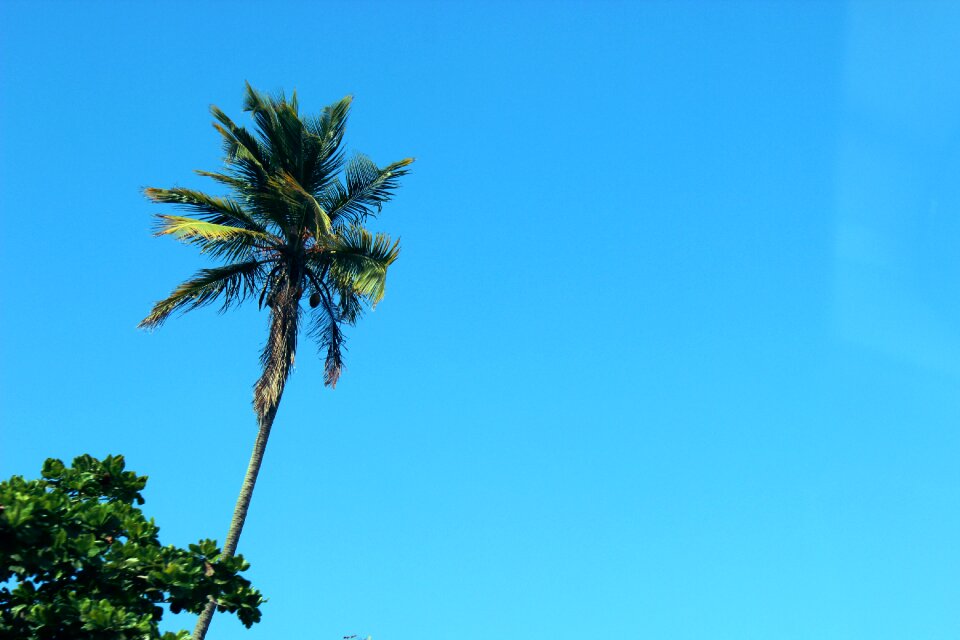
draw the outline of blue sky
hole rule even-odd
[[[44,458],[123,453],[132,469],[150,476],[146,507],[168,544],[224,535],[255,432],[250,399],[267,318],[252,307],[221,317],[213,309],[190,313],[149,335],[134,328],[155,301],[204,263],[190,248],[153,237],[143,186],[213,187],[191,172],[220,167],[220,147],[207,110],[214,103],[239,120],[244,80],[263,90],[297,89],[306,113],[354,94],[348,144],[382,164],[415,155],[414,170],[377,225],[403,239],[384,302],[350,333],[347,371],[335,392],[322,389],[322,364],[305,339],[278,417],[240,549],[253,564],[249,577],[269,596],[262,623],[248,632],[232,619],[215,619],[210,639],[373,635],[375,640],[641,638],[702,639],[943,639],[960,637],[960,430],[960,252],[960,9],[948,3],[289,3],[269,10],[252,3],[143,4],[0,4],[0,186],[2,297],[0,308],[0,475],[36,475]],[[169,617],[170,628],[193,627],[188,616]]]

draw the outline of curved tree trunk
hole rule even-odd
[[[231,557],[235,555],[240,535],[244,525],[274,419],[277,411],[275,407],[263,421],[258,431],[251,456],[233,514],[224,546],[221,553],[222,557]],[[193,640],[204,640],[216,608],[216,602],[211,599],[198,619],[192,636]]]
[[[235,553],[244,524],[271,430],[287,380],[294,361],[299,317],[299,293],[289,286],[277,294],[271,314],[270,334],[261,356],[263,372],[254,389],[254,409],[258,418],[259,428],[252,453],[221,554],[223,558],[232,557]],[[216,608],[216,603],[212,598],[199,617],[192,636],[192,640],[204,640]]]

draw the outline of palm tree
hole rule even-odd
[[[367,305],[375,306],[384,296],[387,268],[398,258],[399,246],[383,233],[370,233],[363,225],[390,197],[413,159],[407,159],[379,168],[365,156],[356,155],[347,161],[341,146],[351,100],[349,96],[324,109],[318,117],[301,117],[295,92],[291,98],[267,96],[246,85],[244,110],[251,113],[256,126],[255,134],[237,125],[218,108],[210,108],[225,148],[225,172],[197,171],[230,189],[230,197],[216,197],[187,188],[145,189],[146,196],[154,202],[177,205],[193,215],[157,215],[157,235],[175,237],[223,263],[219,266],[202,269],[155,306],[139,327],[155,329],[176,311],[184,312],[219,301],[222,311],[253,298],[269,309],[269,333],[261,354],[262,373],[254,386],[253,405],[259,429],[222,552],[227,558],[235,553],[274,419],[295,357],[302,312],[301,301],[305,296],[312,311],[309,330],[324,352],[324,384],[334,388],[343,369],[344,327],[356,323]],[[211,601],[198,620],[193,639],[203,640],[217,604]]]

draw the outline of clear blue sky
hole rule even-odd
[[[224,535],[255,432],[250,399],[267,318],[252,308],[220,317],[214,310],[194,312],[149,335],[134,328],[151,304],[204,262],[191,248],[153,237],[141,186],[210,187],[191,170],[220,167],[220,147],[207,110],[212,103],[239,119],[244,80],[263,90],[298,89],[303,110],[313,112],[348,93],[356,96],[347,143],[382,164],[412,155],[418,163],[379,224],[403,240],[384,303],[350,334],[348,369],[336,392],[322,389],[322,364],[304,340],[277,422],[240,549],[253,564],[250,577],[270,598],[262,623],[248,633],[234,620],[216,619],[210,640],[374,636],[375,640],[657,638],[704,640],[960,638],[960,81],[960,5],[948,3],[394,3],[133,5],[4,2],[0,7],[0,287],[0,475],[36,475],[44,458],[124,453],[133,469],[150,476],[146,506],[170,544]]]

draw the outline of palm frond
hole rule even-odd
[[[298,239],[304,230],[311,232],[315,238],[324,235],[328,235],[333,231],[330,218],[311,193],[306,190],[293,175],[285,171],[281,171],[271,179],[271,184],[293,210],[300,210],[299,219],[290,221]]]
[[[306,119],[305,125],[309,136],[302,183],[305,189],[313,193],[323,192],[336,178],[336,174],[343,168],[344,156],[341,147],[352,100],[352,96],[346,96],[336,103],[324,109],[318,117]]]
[[[295,173],[297,150],[301,141],[300,133],[303,129],[303,123],[282,94],[272,98],[255,89],[247,82],[243,110],[251,113],[260,137],[279,167]]]
[[[338,282],[333,285],[337,291],[338,301],[338,311],[341,322],[345,323],[352,326],[358,321],[363,314],[364,310],[362,297],[349,287],[349,283],[342,282]]]
[[[234,226],[217,224],[198,220],[190,217],[158,214],[155,236],[169,235],[187,244],[197,245],[202,252],[232,261],[251,258],[255,251],[279,248],[280,244],[272,235]]]
[[[227,240],[237,238],[244,238],[253,246],[262,248],[272,245],[275,240],[272,235],[235,226],[208,222],[185,216],[176,216],[164,214],[158,214],[154,217],[158,218],[156,236],[171,235],[178,239],[188,241],[194,238],[201,238],[211,240]]]
[[[311,335],[317,342],[320,350],[324,355],[324,385],[335,388],[343,369],[343,353],[346,349],[345,344],[345,337],[340,326],[343,320],[327,289],[317,290],[321,298],[321,303],[315,311]]]
[[[382,204],[391,198],[394,190],[399,186],[399,179],[408,173],[407,167],[414,161],[411,157],[392,164],[380,169],[366,157],[358,154],[351,159],[345,169],[346,187],[338,181],[332,183],[325,191],[320,194],[319,200],[333,222],[343,219],[350,224],[361,224],[366,217],[376,215],[381,210]]]
[[[249,187],[249,183],[239,178],[216,172],[210,172],[202,170],[193,170],[196,174],[213,179],[217,182],[229,187],[239,194],[243,194]]]
[[[281,167],[299,181],[304,180],[304,173],[305,151],[308,136],[304,124],[292,103],[283,101],[282,96],[280,100],[275,106],[278,132],[282,139],[282,144],[284,151]]]
[[[306,124],[308,131],[317,137],[335,151],[340,147],[344,134],[350,108],[352,104],[353,97],[348,95],[337,102],[323,109],[320,116],[307,119]]]
[[[214,128],[219,132],[224,139],[225,160],[230,164],[241,170],[243,174],[254,180],[262,178],[269,169],[271,162],[269,151],[251,134],[243,127],[237,125],[221,110],[215,106],[211,106],[210,111],[218,122],[213,124]]]
[[[386,234],[380,233],[375,234],[357,225],[353,225],[344,229],[337,235],[323,241],[324,250],[328,255],[330,276],[341,283],[347,283],[354,292],[369,299],[374,306],[381,300],[385,292],[387,268],[395,261],[399,254],[399,241],[393,242]]]
[[[269,226],[284,234],[290,225],[283,201],[279,200],[270,185],[273,166],[269,149],[264,148],[247,132],[234,124],[232,131],[215,123],[214,126],[225,139],[225,164],[230,175],[220,173],[197,171],[200,175],[207,176],[230,187],[250,211],[248,215],[264,230]],[[222,112],[213,107],[214,114],[229,120]]]
[[[216,174],[210,175],[215,179],[229,185],[242,196],[255,217],[294,240],[302,208],[301,203],[296,203],[291,212],[290,202],[275,188],[276,173],[285,171],[295,176],[303,175],[302,146],[305,129],[294,108],[281,97],[274,100],[256,91],[248,83],[244,109],[252,112],[257,126],[258,137],[238,126],[217,108],[212,106],[211,111],[221,124],[213,124],[225,139],[226,163],[231,176]]]
[[[157,328],[175,311],[187,311],[207,305],[222,297],[223,301],[220,311],[224,311],[234,304],[241,302],[249,295],[255,292],[258,278],[262,275],[262,262],[255,260],[249,260],[220,267],[202,269],[192,278],[182,283],[166,298],[156,303],[151,312],[138,326],[142,328]]]
[[[193,213],[206,222],[223,225],[230,225],[258,232],[265,233],[266,229],[259,223],[237,202],[228,198],[215,197],[196,190],[181,188],[166,189],[152,188],[145,188],[144,193],[152,202],[176,205]]]

